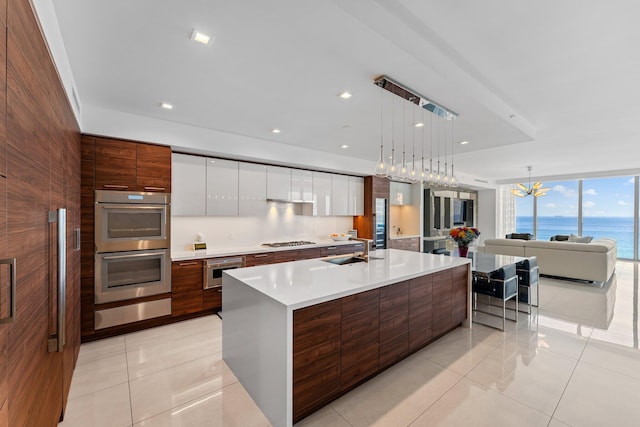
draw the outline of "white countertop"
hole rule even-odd
[[[316,259],[274,264],[224,271],[223,276],[228,275],[234,278],[291,309],[297,309],[391,284],[454,267],[470,263],[470,259],[440,255],[436,255],[400,250],[389,249],[370,252],[370,261],[344,265],[336,265]]]
[[[205,251],[171,251],[171,261],[180,261],[211,258],[215,257],[241,255],[246,254],[253,253],[272,252],[313,248],[363,243],[355,240],[339,241],[334,241],[329,239],[321,240],[316,239],[314,244],[297,246],[278,247],[278,248],[263,246],[258,244],[252,245],[233,247],[227,247],[209,248]]]
[[[390,236],[390,240],[404,239],[413,238],[418,238],[421,236],[418,234],[414,235],[398,235]]]

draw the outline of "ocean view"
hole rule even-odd
[[[618,258],[633,258],[633,217],[583,217],[583,223],[582,236],[591,236],[595,239],[602,237],[614,238],[617,242],[617,254]],[[538,216],[537,231],[537,240],[549,240],[551,236],[558,234],[568,235],[578,233],[578,221],[577,217],[547,216]],[[516,232],[521,233],[533,233],[533,216],[516,216]]]

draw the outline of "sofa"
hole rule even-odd
[[[587,243],[581,243],[565,241],[550,241],[503,239],[485,239],[483,247],[478,248],[478,252],[526,257],[536,256],[540,274],[597,282],[601,284],[607,282],[613,273],[617,259],[617,248],[615,239],[601,238]]]

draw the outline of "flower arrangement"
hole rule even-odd
[[[480,231],[478,229],[471,227],[458,227],[450,230],[449,235],[457,242],[458,246],[466,247],[467,246],[480,235]]]

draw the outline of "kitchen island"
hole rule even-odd
[[[470,328],[470,263],[469,259],[389,249],[371,252],[369,262],[344,265],[336,265],[317,259],[225,271],[223,275],[223,359],[274,426],[289,426],[435,339],[461,324]]]

